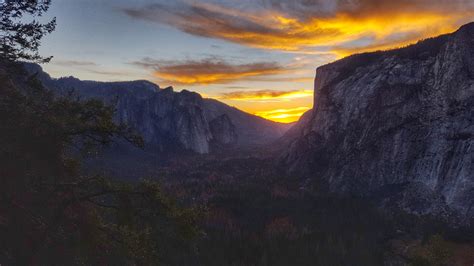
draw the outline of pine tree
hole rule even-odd
[[[52,0],[0,0],[0,58],[4,61],[12,62],[20,60],[26,60],[40,63],[49,62],[52,57],[44,57],[40,56],[38,49],[41,43],[41,39],[47,34],[51,33],[56,28],[56,19],[54,18],[50,21],[46,23],[40,23],[37,19],[43,16],[50,6]]]

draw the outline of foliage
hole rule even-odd
[[[125,125],[117,125],[113,120],[114,108],[94,100],[83,100],[71,97],[57,98],[33,77],[24,80],[23,74],[0,68],[0,179],[2,185],[0,189],[0,263],[10,265],[40,264],[45,265],[105,264],[116,265],[155,265],[160,262],[170,263],[186,259],[186,254],[194,252],[192,240],[199,232],[194,224],[198,212],[192,209],[183,209],[165,195],[158,184],[147,181],[136,184],[124,184],[112,181],[102,176],[85,176],[81,174],[80,167],[81,158],[78,154],[87,155],[118,138],[123,138],[137,145],[142,145],[141,138],[136,135]]]
[[[19,60],[26,60],[40,62],[48,62],[52,57],[41,57],[37,51],[41,43],[41,39],[47,34],[51,33],[56,28],[56,19],[54,18],[49,22],[42,24],[36,18],[41,17],[49,8],[52,0],[5,0],[0,2],[0,56],[3,60],[12,62]],[[34,19],[29,22],[26,20],[31,18]]]
[[[384,243],[388,231],[392,229],[375,208],[363,200],[352,198],[339,198],[327,195],[315,195],[301,187],[301,180],[278,175],[270,161],[252,157],[244,159],[240,158],[196,162],[196,164],[176,167],[162,183],[170,190],[184,199],[193,199],[194,203],[206,204],[208,210],[201,224],[207,236],[199,241],[199,252],[196,260],[203,265],[383,265]]]
[[[416,248],[412,265],[417,266],[429,265],[438,266],[452,265],[453,259],[453,250],[449,242],[444,239],[441,235],[432,235],[429,239],[425,245],[420,246]]]

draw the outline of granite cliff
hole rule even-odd
[[[172,87],[162,89],[156,84],[146,81],[112,82],[83,81],[73,77],[54,79],[42,70],[40,66],[33,64],[25,64],[30,73],[36,73],[39,78],[46,86],[62,94],[71,92],[75,95],[85,98],[93,98],[116,104],[116,121],[125,123],[132,127],[143,137],[148,150],[155,153],[166,152],[191,151],[200,154],[208,154],[213,146],[235,148],[247,148],[269,143],[282,136],[289,126],[284,124],[276,123],[244,112],[214,100],[202,98],[198,93],[188,91],[174,92]]]
[[[353,195],[374,198],[381,206],[390,205],[418,215],[435,215],[439,218],[462,223],[472,221],[474,212],[474,24],[467,24],[454,33],[422,41],[417,44],[400,49],[355,55],[318,68],[315,81],[314,108],[282,139],[290,144],[281,157],[282,165],[292,173],[314,181],[320,189],[343,195]]]

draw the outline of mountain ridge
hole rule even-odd
[[[160,152],[173,148],[168,146],[175,146],[201,154],[210,153],[212,144],[215,143],[219,146],[236,146],[246,148],[266,144],[278,138],[288,129],[288,125],[267,120],[244,112],[213,99],[206,99],[197,93],[186,90],[175,92],[172,87],[163,88],[149,81],[142,80],[119,82],[106,82],[82,80],[73,77],[51,78],[38,64],[24,64],[29,73],[36,73],[38,78],[48,87],[60,94],[74,93],[81,97],[98,99],[110,103],[117,103],[117,120],[125,123],[137,129],[138,133],[142,134],[146,143],[156,146]]]

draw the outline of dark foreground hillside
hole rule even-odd
[[[183,208],[165,194],[158,183],[151,181],[128,183],[119,182],[112,177],[97,174],[84,175],[80,170],[84,159],[119,138],[141,148],[143,140],[126,125],[113,123],[114,109],[99,101],[60,97],[45,89],[34,76],[29,76],[19,65],[11,63],[0,63],[0,265],[155,265],[159,264],[178,265],[194,254],[195,242],[201,230],[196,225],[197,209]]]

